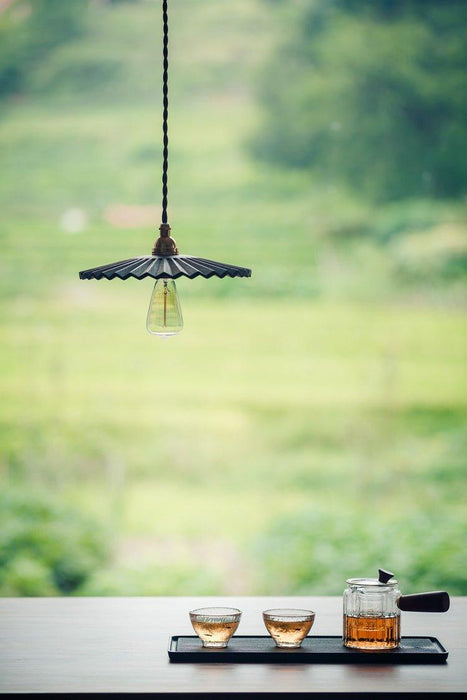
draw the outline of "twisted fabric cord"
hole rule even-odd
[[[163,134],[163,158],[162,181],[162,223],[167,223],[167,198],[168,190],[167,186],[168,176],[168,89],[168,17],[167,0],[163,0],[162,4],[163,16],[163,120],[162,124]]]

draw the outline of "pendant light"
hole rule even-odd
[[[159,228],[160,234],[154,245],[151,255],[144,255],[84,270],[79,273],[80,279],[120,279],[153,277],[156,281],[151,298],[146,321],[147,329],[151,334],[164,337],[175,335],[183,329],[183,318],[174,279],[184,276],[192,279],[198,276],[208,278],[215,276],[222,278],[227,277],[251,277],[250,269],[187,255],[180,254],[175,241],[170,234],[171,228],[168,222],[167,210],[168,194],[167,182],[168,164],[168,19],[167,0],[162,1],[163,28],[163,116],[162,120],[163,140],[162,191],[162,222]]]

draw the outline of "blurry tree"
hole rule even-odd
[[[17,492],[8,490],[0,494],[0,596],[20,596],[61,595],[73,593],[86,583],[90,577],[107,558],[108,546],[105,535],[96,524],[75,511],[58,506],[55,499],[41,494],[29,494],[23,490]]]
[[[318,0],[311,2],[300,0],[266,0],[278,11],[284,11],[284,24],[291,25],[282,44],[266,66],[261,80],[260,97],[266,112],[265,120],[251,145],[255,154],[270,162],[313,170],[326,181],[347,183],[376,200],[400,199],[409,196],[459,196],[467,190],[467,160],[464,155],[467,132],[467,41],[467,2],[460,0]]]
[[[465,595],[467,591],[467,576],[462,563],[465,557],[463,544],[467,518],[445,505],[437,513],[420,511],[399,513],[397,519],[380,511],[379,518],[373,518],[373,513],[328,512],[315,505],[311,508],[278,518],[262,536],[253,541],[252,550],[258,570],[258,586],[260,594],[292,594],[299,595],[322,594],[324,590],[329,595],[340,595],[347,577],[374,576],[381,562],[395,572],[406,591],[446,589],[452,595]],[[284,552],[287,552],[287,566],[284,566]]]
[[[10,3],[0,14],[0,98],[13,93],[20,93],[27,85],[29,71],[37,66],[55,47],[76,37],[84,32],[88,0],[17,0]]]

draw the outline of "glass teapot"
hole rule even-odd
[[[343,642],[346,647],[372,651],[396,649],[400,643],[400,610],[424,612],[444,612],[449,609],[450,601],[448,593],[444,591],[427,592],[402,596],[393,573],[380,569],[378,579],[366,578],[351,578],[347,580],[347,586],[343,595]]]

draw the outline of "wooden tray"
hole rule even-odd
[[[394,664],[438,664],[445,663],[449,653],[435,637],[402,637],[400,647],[395,650],[374,652],[349,649],[343,646],[342,636],[315,636],[307,637],[299,649],[278,649],[270,636],[250,636],[234,635],[226,648],[217,649],[203,648],[197,635],[187,636],[176,635],[170,638],[168,652],[171,662],[236,663],[360,663],[369,664],[377,663]]]

